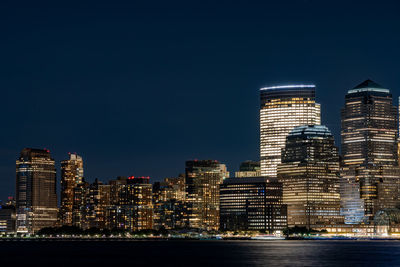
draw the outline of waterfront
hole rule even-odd
[[[330,240],[318,241],[283,240],[267,241],[110,241],[105,239],[104,241],[37,241],[33,240],[17,241],[0,241],[1,266],[11,265],[18,266],[29,264],[37,265],[78,266],[90,266],[94,264],[111,265],[129,264],[133,266],[263,266],[393,266],[400,265],[400,241],[334,241]]]

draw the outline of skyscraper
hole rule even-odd
[[[187,161],[186,164],[185,175],[187,199],[187,210],[186,221],[187,227],[208,230],[219,230],[219,187],[225,178],[229,178],[229,173],[227,170],[225,165],[213,160],[194,160],[192,161]]]
[[[62,225],[72,225],[72,214],[74,198],[74,189],[78,184],[82,183],[83,175],[84,174],[83,167],[83,159],[78,155],[69,153],[69,159],[61,162],[61,199],[60,214],[60,218]]]
[[[277,165],[281,163],[281,151],[285,144],[285,138],[294,127],[304,125],[319,125],[321,120],[320,117],[320,105],[315,102],[315,85],[287,85],[285,86],[276,86],[261,88],[260,91],[260,147],[261,175],[266,176],[272,176],[276,177],[277,173]]]
[[[398,127],[397,108],[393,105],[392,96],[389,90],[370,80],[367,80],[347,92],[345,99],[345,105],[341,113],[342,120],[341,139],[343,158],[342,174],[343,178],[343,188],[353,188],[348,186],[350,184],[356,185],[359,192],[358,198],[363,201],[364,215],[367,220],[372,220],[375,213],[381,209],[396,207],[399,203],[399,185],[400,179],[399,175],[397,146],[398,132]],[[357,199],[348,198],[343,204],[344,209],[348,212],[348,216],[353,216],[351,208]]]
[[[50,227],[54,226],[57,220],[57,205],[56,182],[56,172],[54,160],[51,158],[49,150],[36,149],[30,148],[26,148],[21,151],[20,156],[16,162],[16,197],[17,219],[17,232],[35,232],[45,227]]]
[[[304,226],[309,228],[333,224],[339,224],[343,223],[343,217],[340,216],[339,169],[339,156],[337,147],[334,144],[334,139],[327,127],[320,125],[311,125],[307,126],[301,126],[294,128],[286,138],[286,145],[282,152],[282,162],[278,167],[278,180],[283,183],[283,203],[287,204],[288,212],[288,226]]]

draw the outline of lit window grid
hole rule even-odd
[[[268,102],[260,111],[260,147],[261,169],[261,174],[264,176],[276,176],[277,172],[276,168],[281,162],[281,151],[285,144],[285,140],[290,131],[297,126],[306,125],[318,125],[321,123],[320,116],[320,105],[312,101],[307,101],[311,103],[304,104],[302,100],[298,100],[294,101],[282,101],[281,105],[279,101],[275,101],[273,107],[268,106]],[[287,102],[292,103],[288,106]]]

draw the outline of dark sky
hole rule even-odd
[[[296,82],[308,82],[317,84],[317,98],[322,106],[322,120],[334,133],[339,144],[340,112],[346,90],[369,78],[392,90],[395,97],[399,96],[400,78],[400,4],[396,1],[263,1],[114,1],[72,2],[52,1],[45,3],[14,1],[0,3],[0,79],[2,120],[0,135],[0,199],[14,194],[15,174],[15,161],[23,147],[48,148],[57,162],[66,158],[68,152],[77,152],[85,159],[85,175],[90,182],[96,178],[106,181],[120,175],[150,175],[154,181],[183,172],[185,159],[216,159],[227,164],[229,171],[235,171],[242,160],[251,159],[258,160],[259,148],[258,136],[259,88],[268,85]]]

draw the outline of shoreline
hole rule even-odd
[[[321,238],[302,238],[294,237],[282,239],[256,239],[249,237],[227,238],[219,238],[221,239],[213,238],[174,238],[170,237],[166,238],[158,237],[139,238],[119,237],[23,237],[19,238],[14,237],[10,238],[0,238],[0,242],[25,242],[29,241],[36,242],[41,242],[76,241],[95,242],[102,241],[123,242],[146,241],[190,241],[247,241],[262,242],[269,241],[267,242],[286,241],[400,241],[400,238],[380,237],[339,237],[331,238],[333,237]]]

